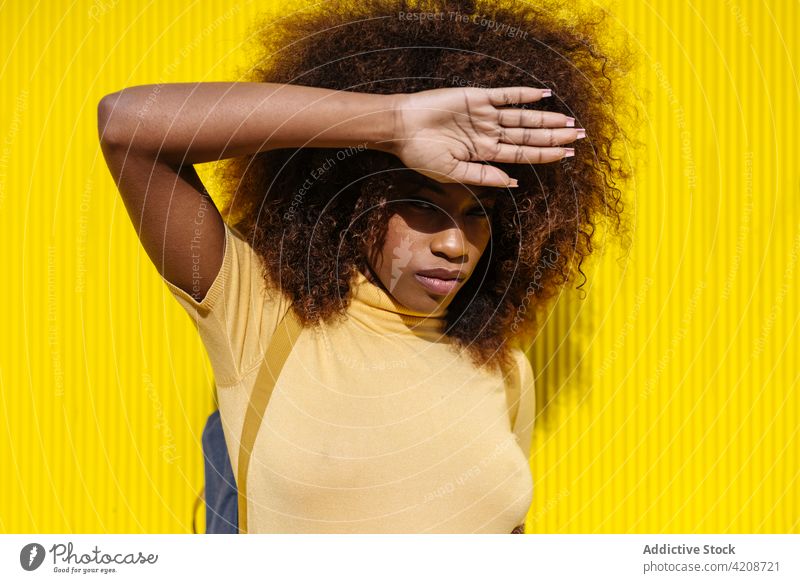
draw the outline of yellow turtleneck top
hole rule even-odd
[[[405,308],[359,272],[345,321],[302,330],[276,384],[255,443],[248,474],[248,529],[254,533],[508,533],[525,519],[532,500],[533,482],[528,462],[535,410],[532,366],[522,350],[514,349],[516,369],[506,377],[475,367],[466,355],[455,352],[442,332],[443,318],[425,316]],[[237,476],[238,446],[247,405],[266,346],[289,302],[279,290],[267,287],[261,271],[261,259],[239,233],[226,225],[224,261],[202,303],[164,278],[165,284],[194,321],[209,356],[217,387],[220,413],[233,470]]]

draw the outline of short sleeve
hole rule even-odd
[[[260,363],[267,345],[277,327],[280,318],[289,307],[289,301],[279,289],[268,286],[263,276],[263,262],[261,258],[242,236],[225,223],[225,247],[223,261],[219,271],[202,301],[198,301],[187,292],[162,277],[168,289],[190,317],[195,325],[208,354],[218,387],[232,386]]]
[[[508,394],[509,405],[511,412],[511,419],[512,429],[526,457],[530,457],[536,411],[535,381],[532,366],[529,358],[523,350],[515,348],[513,352],[515,366],[510,383]]]

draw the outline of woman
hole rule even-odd
[[[103,153],[143,245],[171,292],[196,322],[213,367],[221,415],[233,468],[248,399],[267,345],[282,316],[292,309],[304,326],[271,396],[248,470],[249,533],[415,532],[507,533],[524,521],[534,493],[529,458],[535,409],[534,375],[524,352],[535,330],[537,309],[573,276],[590,251],[594,223],[602,213],[620,217],[621,204],[614,180],[627,176],[610,149],[625,136],[608,113],[612,98],[607,56],[588,40],[596,17],[566,26],[549,12],[527,6],[481,6],[471,2],[424,2],[375,0],[333,5],[262,25],[260,40],[264,53],[243,83],[194,83],[131,87],[103,98],[98,113]],[[192,165],[224,159],[223,185],[231,193],[221,215]]]

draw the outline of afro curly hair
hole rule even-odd
[[[554,96],[534,104],[535,108],[570,115],[588,136],[574,144],[576,156],[547,164],[495,164],[519,180],[519,187],[498,198],[491,220],[491,239],[472,276],[447,308],[445,332],[456,349],[465,349],[477,366],[507,366],[510,348],[530,342],[540,323],[541,308],[580,272],[584,259],[592,253],[596,224],[605,218],[619,236],[627,231],[619,183],[634,175],[617,153],[632,142],[620,122],[623,112],[637,112],[624,101],[628,93],[620,87],[633,62],[632,52],[600,45],[606,11],[560,15],[557,3],[494,2],[443,0],[344,0],[305,8],[290,15],[257,22],[254,35],[259,55],[242,76],[246,81],[291,84],[380,94],[407,93],[446,87],[530,86],[551,88]],[[366,250],[381,247],[392,208],[387,193],[412,171],[389,153],[368,149],[295,148],[266,150],[249,156],[228,159],[219,167],[223,191],[231,193],[221,210],[264,260],[264,278],[287,294],[299,319],[310,326],[345,314],[356,268],[366,273]],[[311,182],[308,170],[322,167],[334,157],[338,161]]]

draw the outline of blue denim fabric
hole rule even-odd
[[[202,445],[204,457],[206,516],[206,534],[238,534],[238,492],[223,432],[219,411],[217,410],[209,416],[202,434]]]

